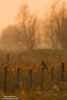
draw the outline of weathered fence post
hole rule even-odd
[[[30,86],[32,89],[32,70],[31,69],[29,70],[30,74]]]
[[[62,63],[62,64],[61,68],[62,66],[61,71],[61,81],[63,81],[64,77],[64,63]]]
[[[17,73],[17,89],[19,89],[19,80],[20,72],[20,68],[18,68]]]
[[[47,61],[47,53],[45,53],[45,58]]]
[[[42,72],[41,81],[41,89],[43,89],[43,85],[44,79],[44,68],[42,68]]]
[[[44,56],[44,52],[42,50],[42,58]]]
[[[61,55],[59,55],[59,59],[61,62]]]
[[[7,54],[7,64],[9,64],[9,54]]]
[[[6,93],[7,87],[7,67],[5,67],[5,71],[4,80],[4,93]]]
[[[19,64],[21,64],[21,54],[19,54]]]
[[[51,70],[51,75],[52,81],[54,79],[53,75],[54,67],[52,67]]]
[[[53,52],[53,60],[55,60],[55,52]]]

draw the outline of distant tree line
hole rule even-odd
[[[43,19],[39,18],[39,17],[36,11],[34,13],[30,13],[29,9],[27,4],[21,6],[19,11],[17,15],[15,21],[16,19],[16,23],[15,25],[11,25],[6,28],[2,31],[2,34],[1,43],[5,45],[5,49],[6,48],[10,46],[12,47],[10,48],[20,47],[24,48],[25,47],[30,50],[34,49],[38,45],[40,44],[41,46],[41,39],[42,41],[41,34],[44,38],[44,40],[43,44],[47,44],[53,48],[55,49],[64,48],[62,49],[67,49],[67,11],[66,4],[63,2],[59,7],[60,2],[58,2],[58,4],[55,2],[53,2],[53,4],[51,6],[49,17],[48,14],[46,20],[45,18]],[[43,22],[43,23],[40,22],[44,21]],[[42,28],[41,27],[42,24]],[[41,31],[42,30],[42,33]]]

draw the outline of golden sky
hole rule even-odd
[[[27,3],[29,5],[30,11],[38,10],[36,11],[39,12],[40,17],[43,13],[45,9],[46,12],[46,9],[49,9],[49,5],[50,5],[52,0],[0,0],[0,30],[1,30],[7,26],[7,25],[15,23],[14,22],[15,16],[16,16],[19,10],[20,5]]]

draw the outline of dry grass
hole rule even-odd
[[[63,58],[61,61],[57,59],[57,56],[54,60],[52,56],[50,59],[45,59],[45,57],[39,56],[35,57],[22,57],[21,60],[22,58],[22,62],[20,65],[18,61],[19,61],[19,57],[10,57],[10,61],[14,61],[12,62],[14,63],[10,62],[9,66],[7,64],[8,63],[3,63],[3,62],[7,61],[5,60],[6,58],[4,57],[1,59],[3,64],[3,66],[1,63],[0,68],[0,99],[5,95],[4,92],[3,92],[4,76],[4,69],[6,65],[7,67],[8,66],[7,70],[7,93],[6,95],[14,95],[18,97],[19,99],[20,100],[67,100],[67,64],[66,60],[67,58],[64,60]],[[45,69],[44,71],[44,75],[43,88],[41,86],[42,69],[42,67],[41,62],[42,58],[44,60],[48,67],[48,70]],[[64,80],[62,82],[61,79],[61,66],[62,60],[65,64],[64,76]],[[16,88],[17,84],[17,77],[18,79],[17,73],[17,69],[20,68],[19,84],[19,88],[18,89]],[[51,67],[54,67],[54,78],[52,81],[51,74]],[[31,89],[30,82],[30,70],[29,72],[30,68],[32,71],[32,87]]]

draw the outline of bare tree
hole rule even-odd
[[[37,45],[39,41],[37,40],[39,40],[38,27],[38,23],[39,21],[37,13],[35,12],[32,14],[30,14],[29,10],[27,5],[25,4],[26,5],[22,5],[20,9],[20,11],[17,16],[18,20],[17,18],[18,22],[17,27],[17,31],[16,35],[17,43],[18,44],[22,46],[29,48],[27,49],[32,49]]]
[[[61,8],[60,9],[60,10],[56,18],[56,23],[57,27],[56,32],[56,38],[60,44],[61,44],[62,48],[66,49],[67,47],[67,10],[64,3],[63,3]]]
[[[8,50],[12,50],[17,49],[17,45],[16,45],[14,36],[16,31],[16,29],[14,25],[9,25],[9,26],[2,30],[2,31],[1,44],[2,48]]]
[[[56,4],[53,3],[51,7],[50,15],[47,15],[47,17],[44,22],[43,24],[43,28],[44,34],[45,43],[55,49],[58,47],[56,47],[56,43],[55,34],[56,36],[55,31],[55,17],[57,13],[56,12]]]
[[[54,49],[58,49],[61,45],[62,48],[67,48],[67,43],[66,45],[67,39],[67,31],[66,26],[67,28],[67,21],[66,23],[67,19],[67,11],[65,5],[64,7],[64,3],[61,4],[61,7],[60,5],[58,10],[58,8],[55,3],[54,3],[51,8],[51,12],[49,17],[47,19],[49,20],[45,23],[48,23],[44,26],[45,28],[44,27],[45,32],[44,30],[45,34],[45,36],[47,40],[46,40],[49,45],[51,45]]]

